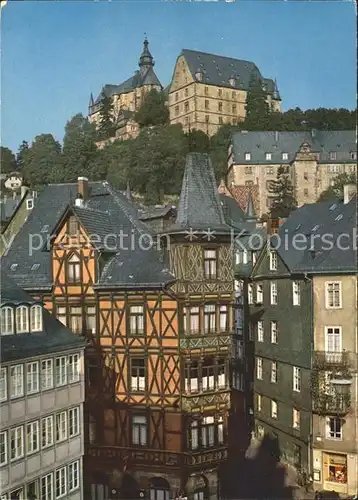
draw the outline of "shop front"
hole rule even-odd
[[[323,486],[325,490],[334,491],[343,494],[347,494],[348,490],[347,463],[347,454],[341,454],[323,453]]]

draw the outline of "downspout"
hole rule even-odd
[[[313,279],[308,277],[307,273],[304,273],[304,280],[311,282],[310,308],[311,326],[312,335],[311,344],[310,369],[310,375],[312,378],[313,364],[314,350],[315,346],[314,331],[314,294]],[[313,480],[313,472],[312,468],[313,456],[313,420],[312,401],[311,388],[310,391],[310,427],[308,437],[308,479],[311,484],[311,477]]]

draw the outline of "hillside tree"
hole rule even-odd
[[[270,211],[270,216],[275,219],[280,218],[287,218],[291,212],[297,208],[297,203],[294,196],[294,189],[289,175],[283,166],[278,168],[276,180],[272,181],[270,186],[269,191],[272,196],[272,203]]]
[[[344,185],[351,184],[357,185],[357,175],[354,173],[346,173],[346,172],[336,176],[333,180],[329,188],[322,192],[319,197],[318,201],[322,201],[334,199],[343,199],[344,193]]]
[[[245,110],[246,108],[246,114],[244,122],[244,129],[253,131],[268,130],[270,114],[270,108],[267,99],[267,93],[262,80],[259,75],[253,72],[250,78],[249,87],[247,93]]]
[[[104,140],[113,137],[115,134],[116,127],[115,126],[115,118],[113,98],[109,96],[104,95],[100,102],[99,121],[97,126],[98,134],[100,140]]]
[[[9,148],[1,146],[0,149],[0,157],[1,167],[0,171],[3,173],[9,173],[14,171],[18,168],[17,167],[16,159],[14,154]]]
[[[59,142],[55,140],[52,134],[42,134],[35,137],[35,138],[28,150],[24,160],[23,174],[26,182],[33,188],[35,189],[43,185],[56,181],[63,166],[63,162],[61,146]]]
[[[138,111],[135,115],[135,120],[141,128],[151,126],[164,125],[169,123],[169,110],[166,104],[166,96],[163,91],[159,92],[155,89],[151,89],[145,96],[143,102]]]

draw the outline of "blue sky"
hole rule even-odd
[[[341,1],[241,1],[236,3],[214,2],[173,2],[134,1],[90,2],[85,0],[71,1],[10,1],[2,11],[2,93],[2,144],[16,151],[22,140],[32,141],[35,135],[51,132],[58,140],[62,140],[65,122],[78,112],[86,113],[90,91],[96,96],[104,83],[120,83],[136,71],[145,31],[148,36],[151,51],[156,61],[155,69],[164,87],[170,82],[175,61],[183,47],[252,61],[256,63],[265,77],[276,77],[283,101],[283,109],[299,106],[304,109],[311,107],[356,107],[356,35],[354,3]]]

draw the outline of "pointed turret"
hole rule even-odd
[[[256,214],[254,206],[252,194],[251,190],[250,189],[248,197],[247,208],[246,213],[247,219],[254,220],[256,219]]]
[[[155,63],[151,54],[148,47],[149,43],[146,37],[143,43],[143,50],[141,55],[139,61],[140,72],[143,73],[149,69],[154,67]]]
[[[276,77],[274,81],[274,86],[273,97],[274,99],[279,100],[281,99],[280,96],[277,85]]]

